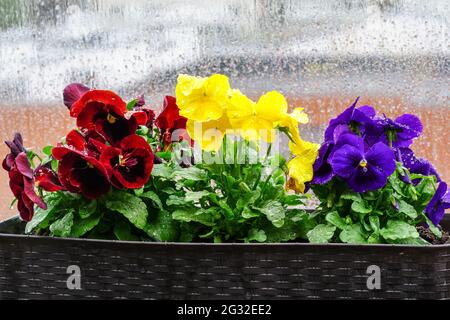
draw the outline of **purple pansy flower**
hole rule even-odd
[[[333,140],[324,142],[319,149],[318,156],[313,166],[314,173],[313,180],[310,182],[313,184],[324,184],[330,181],[335,175],[329,162],[329,157],[334,153],[336,143],[341,135],[349,133],[352,134],[352,132],[349,127],[345,124],[341,124],[336,126],[333,132]]]
[[[328,161],[330,155],[333,150],[334,144],[333,142],[326,142],[321,145],[318,153],[318,157],[315,162],[313,166],[314,174],[313,178],[311,182],[313,184],[324,184],[330,181],[334,176],[332,168]]]
[[[365,192],[369,190],[377,190],[385,185],[388,177],[393,173],[396,167],[394,152],[387,146],[383,143],[379,142],[367,149],[367,146],[362,138],[352,134],[345,134],[341,136],[336,144],[336,149],[331,156],[329,162],[335,174],[344,179],[352,190],[356,192]]]
[[[412,173],[420,174],[426,176],[435,175],[438,182],[442,181],[437,171],[431,163],[425,159],[416,157],[413,151],[409,148],[401,147],[397,149],[399,155],[399,159],[408,170]],[[414,179],[412,183],[417,184],[419,181],[419,179]]]
[[[440,182],[438,187],[433,197],[430,201],[426,207],[424,211],[425,213],[435,226],[439,224],[445,214],[445,210],[450,208],[450,194],[447,190],[447,184],[444,182]]]
[[[376,114],[376,113],[373,107],[367,105],[356,108],[356,105],[359,99],[359,96],[352,105],[345,110],[338,116],[330,121],[328,126],[324,134],[325,142],[333,141],[335,137],[334,132],[336,128],[340,125],[352,126],[356,126],[361,134],[361,135],[380,136],[381,128],[376,121],[373,120]]]
[[[392,147],[409,147],[411,144],[413,139],[419,137],[422,132],[423,128],[422,124],[419,118],[413,115],[409,114],[405,114],[398,117],[394,120],[390,119],[385,116],[382,119],[381,117],[377,119],[378,124],[383,128],[383,133],[385,133],[380,136],[380,140],[386,142],[384,143],[389,144],[389,138],[391,135],[392,143]]]

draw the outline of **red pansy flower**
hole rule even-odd
[[[106,193],[110,190],[110,184],[107,169],[97,159],[99,152],[95,142],[92,146],[91,143],[97,141],[92,139],[87,143],[84,136],[76,131],[71,131],[66,138],[67,145],[59,145],[52,149],[53,157],[59,161],[58,172],[58,176],[61,183],[68,191],[75,193],[82,193],[86,198],[93,199],[97,198]]]
[[[60,191],[65,189],[61,184],[57,175],[56,172],[51,169],[51,165],[52,164],[48,163],[44,165],[40,165],[35,169],[34,173],[35,185],[44,190],[50,192]]]
[[[161,137],[166,149],[172,142],[176,141],[187,140],[191,140],[186,130],[186,125],[187,119],[179,114],[179,109],[176,103],[176,98],[171,96],[166,96],[164,100],[163,111],[160,113],[155,122],[156,126],[161,130]]]
[[[185,129],[186,127],[187,118],[184,117],[179,114],[179,109],[176,103],[176,98],[172,96],[166,96],[164,99],[162,112],[160,113],[155,122],[156,126],[163,131],[168,131],[166,130],[172,131],[178,129]]]
[[[131,134],[134,134],[138,126],[139,118],[130,114],[129,118],[125,117],[126,108],[126,104],[118,95],[111,91],[103,90],[91,90],[84,93],[72,106],[70,110],[71,116],[77,118],[77,126],[86,130],[94,130],[104,137],[107,141],[113,145],[117,145],[125,137]]]
[[[66,86],[63,92],[63,97],[64,103],[68,108],[70,110],[72,106],[76,101],[80,99],[83,94],[90,90],[90,88],[82,84],[78,83],[73,83],[67,86]]]
[[[122,140],[118,148],[108,146],[102,153],[100,159],[102,163],[109,171],[111,183],[118,188],[140,188],[146,184],[149,178],[153,167],[154,159],[153,153],[149,145],[145,139],[137,135],[130,135]]]
[[[43,201],[36,193],[34,189],[34,185],[33,172],[25,150],[23,146],[23,141],[20,134],[16,133],[14,139],[11,141],[6,141],[7,146],[11,149],[11,153],[7,154],[2,164],[3,168],[8,171],[9,179],[10,179],[9,184],[12,192],[17,200],[17,207],[21,218],[26,221],[30,221],[34,214],[34,205],[37,205],[43,209],[47,208],[46,204]]]

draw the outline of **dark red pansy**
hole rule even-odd
[[[68,108],[70,110],[73,104],[81,98],[84,94],[85,93],[90,90],[90,88],[82,84],[78,83],[72,83],[65,87],[63,93],[63,99],[64,103]]]
[[[46,191],[51,192],[60,191],[65,189],[62,185],[55,171],[52,170],[50,162],[44,165],[39,165],[34,171],[34,177],[36,186]]]
[[[145,113],[146,117],[146,122],[141,124],[142,125],[144,125],[149,128],[152,129],[155,121],[155,114],[154,110],[151,109],[143,106],[144,107],[135,107],[133,111],[136,112],[141,112]]]
[[[25,148],[23,146],[23,141],[22,137],[20,133],[15,133],[13,140],[9,141],[5,141],[5,144],[9,147],[10,151],[10,153],[6,155],[5,159],[4,159],[2,164],[3,168],[7,171],[11,170],[11,168],[14,164],[14,161],[18,154],[22,152],[26,152]]]
[[[160,131],[168,131],[166,130],[172,131],[178,129],[185,129],[186,127],[187,118],[184,117],[179,114],[179,109],[176,103],[176,98],[172,96],[167,96],[164,98],[163,109],[161,113],[160,113],[155,122],[156,126],[162,130]]]
[[[83,130],[94,130],[108,141],[111,145],[117,145],[125,137],[134,133],[138,127],[138,117],[131,115],[125,118],[126,104],[118,95],[113,92],[105,90],[89,90],[82,97],[73,104],[70,112],[71,116],[77,118],[77,126]]]
[[[118,148],[114,147],[107,147],[101,154],[100,160],[108,170],[111,183],[118,188],[127,188],[134,189],[143,187],[147,182],[150,176],[153,167],[154,159],[154,155],[149,145],[145,139],[137,135],[130,135],[122,140]]]
[[[59,145],[52,149],[53,158],[59,160],[58,171],[58,177],[62,185],[70,192],[83,194],[86,198],[95,199],[108,192],[110,188],[109,175],[106,168],[95,158],[99,156],[99,150],[97,144],[91,144],[93,140],[86,142],[83,135],[76,131],[71,131],[66,138],[67,145]]]
[[[15,158],[13,163],[8,170],[9,180],[9,185],[12,192],[17,200],[17,207],[21,218],[26,221],[30,221],[34,214],[34,203],[43,209],[47,208],[45,203],[36,193],[34,189],[34,185],[33,172],[27,156],[25,152],[20,152]]]

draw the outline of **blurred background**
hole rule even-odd
[[[164,95],[173,94],[177,73],[188,73],[203,76],[218,72],[229,75],[233,87],[238,87],[249,96],[256,97],[269,90],[278,90],[287,96],[292,107],[304,106],[312,121],[301,129],[303,138],[321,142],[321,132],[329,121],[359,96],[361,104],[370,104],[391,117],[407,112],[417,114],[424,124],[425,133],[413,146],[416,152],[432,161],[445,181],[450,181],[449,151],[450,143],[449,127],[450,117],[449,91],[450,79],[450,1],[442,0],[292,0],[191,0],[0,0],[0,140],[11,139],[15,131],[22,131],[26,146],[39,150],[46,145],[55,143],[75,125],[62,101],[62,91],[67,83],[80,82],[92,87],[115,90],[127,100],[144,92],[148,104],[159,110]],[[13,215],[17,212],[8,208],[12,195],[8,187],[7,176],[3,170],[0,174],[0,219]],[[0,157],[4,157],[8,149],[2,143]]]

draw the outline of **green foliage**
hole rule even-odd
[[[164,151],[164,159],[170,159],[154,165],[151,178],[143,188],[132,190],[119,190],[114,188],[107,194],[95,200],[88,200],[79,195],[66,192],[44,193],[43,197],[48,204],[48,210],[37,209],[35,216],[27,225],[27,233],[65,237],[101,238],[106,239],[159,241],[246,242],[277,242],[296,241],[307,238],[307,233],[317,225],[314,219],[298,206],[303,204],[303,196],[287,193],[285,189],[286,175],[286,163],[283,157],[279,155],[262,157],[253,163],[225,163],[199,164],[191,166],[179,165],[180,154],[191,156],[188,146],[181,143],[173,145],[173,149]],[[251,153],[257,154],[256,146],[244,141],[233,142],[226,140],[227,148],[209,156],[221,159],[236,160]],[[147,131],[146,136],[150,141],[153,137]],[[50,150],[45,151],[51,161]]]
[[[369,243],[413,244],[418,245],[430,244],[422,239],[417,231],[416,226],[426,223],[434,234],[440,238],[442,232],[424,215],[423,210],[434,194],[436,185],[435,176],[410,175],[407,169],[397,163],[397,169],[389,178],[386,185],[379,190],[362,193],[356,193],[350,190],[343,182],[336,178],[324,185],[313,185],[312,189],[320,201],[318,212],[314,219],[319,225],[307,235],[310,241],[321,242]],[[409,175],[411,179],[420,179],[417,185],[406,183],[400,178],[405,175]],[[334,233],[329,236],[334,227]]]

